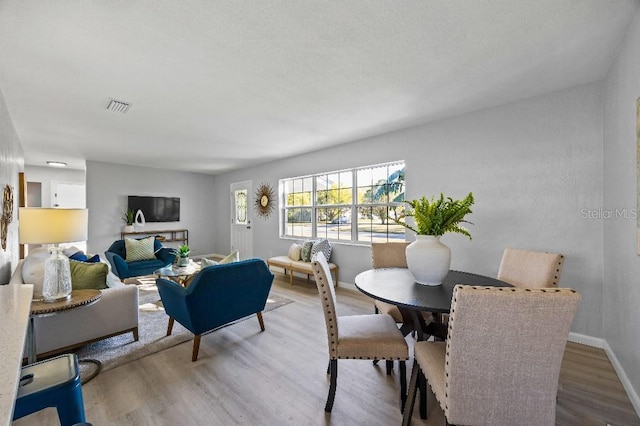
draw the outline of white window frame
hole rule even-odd
[[[405,160],[399,160],[390,162],[364,166],[355,168],[332,171],[281,179],[279,181],[279,197],[280,201],[279,218],[279,234],[281,239],[311,239],[324,238],[324,235],[318,236],[318,210],[330,208],[342,208],[349,209],[351,218],[358,218],[359,207],[397,207],[406,205],[403,201],[397,202],[389,201],[385,203],[359,203],[358,196],[358,171],[383,167],[402,165],[403,170],[405,166]],[[317,177],[342,173],[352,173],[351,190],[351,205],[339,204],[318,204],[318,198]],[[287,197],[286,186],[292,181],[309,179],[311,183],[311,204],[287,206]],[[295,234],[287,234],[288,227],[287,212],[294,209],[310,209],[311,235]],[[343,239],[327,238],[333,242],[341,244],[370,245],[371,240],[359,240],[358,221],[351,220],[351,226],[350,239]],[[406,194],[406,180],[403,180],[404,192]],[[392,241],[395,239],[389,237],[388,231],[386,241]],[[306,192],[306,187],[302,187],[302,193]],[[338,220],[342,219],[341,215]]]

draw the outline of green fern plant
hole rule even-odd
[[[471,207],[474,202],[473,194],[470,192],[463,200],[454,200],[450,197],[445,198],[442,192],[439,199],[432,198],[428,199],[424,196],[419,199],[410,200],[405,202],[410,205],[412,209],[407,211],[397,219],[394,219],[395,222],[413,231],[419,235],[427,235],[440,236],[450,232],[463,234],[471,239],[471,236],[468,230],[460,225],[460,223],[472,223],[464,220],[464,218],[467,214],[472,213]],[[400,220],[407,217],[414,217],[417,229]]]

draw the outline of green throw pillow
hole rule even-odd
[[[144,260],[152,260],[156,259],[154,251],[154,236],[136,240],[138,239],[133,239],[125,238],[125,242],[126,260],[128,262]]]
[[[108,288],[106,282],[109,269],[107,264],[100,262],[90,263],[72,260],[69,260],[72,285],[72,290],[95,289],[99,290]]]
[[[314,241],[312,240],[305,240],[302,246],[301,253],[301,260],[305,262],[310,262],[311,260],[311,254],[314,243]]]

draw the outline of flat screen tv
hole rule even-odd
[[[128,196],[128,207],[136,214],[138,210],[141,210],[144,215],[146,222],[175,222],[180,220],[180,198],[176,197],[163,197],[141,196]]]

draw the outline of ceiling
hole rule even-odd
[[[0,0],[0,87],[25,153],[25,164],[42,165],[48,160],[67,161],[72,168],[84,169],[88,160],[216,174],[279,159],[600,79],[606,75],[637,7],[637,0],[444,0],[292,1],[60,0]],[[105,109],[110,97],[133,104],[125,114]]]

